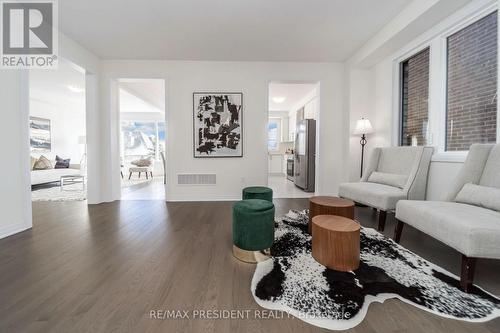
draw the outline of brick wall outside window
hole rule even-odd
[[[448,65],[447,84],[447,111],[446,134],[446,151],[457,151],[468,150],[470,145],[474,143],[495,143],[497,134],[497,13],[496,11],[452,35],[447,38],[447,61]]]
[[[417,145],[427,145],[428,106],[429,86],[429,47],[401,63],[401,69],[402,73],[401,82],[401,140],[400,144],[404,146]]]

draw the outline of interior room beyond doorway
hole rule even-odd
[[[163,79],[120,79],[119,84],[120,134],[120,155],[122,186],[121,200],[165,200],[166,169],[165,148],[166,129],[165,122],[165,84]]]
[[[319,83],[269,83],[269,104],[268,137],[267,145],[268,151],[268,185],[273,189],[275,198],[301,198],[313,196],[315,189],[316,139],[317,123],[319,112]]]

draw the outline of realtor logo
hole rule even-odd
[[[34,0],[28,1],[0,0],[1,8],[2,29],[1,36],[1,68],[12,68],[16,69],[29,68],[57,68],[57,47],[58,43],[57,26],[57,4],[55,0]]]

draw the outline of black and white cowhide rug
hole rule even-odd
[[[360,267],[352,272],[339,272],[329,269],[315,261],[311,254],[311,237],[306,233],[308,218],[307,211],[291,211],[276,221],[275,241],[271,249],[272,258],[258,264],[252,280],[251,290],[257,303],[262,307],[273,310],[282,310],[311,324],[321,327],[336,330],[349,329],[359,324],[365,318],[370,302],[383,302],[387,299],[395,298],[443,317],[475,322],[487,321],[500,316],[500,300],[476,286],[470,294],[460,291],[458,277],[420,257],[370,228],[361,228]]]

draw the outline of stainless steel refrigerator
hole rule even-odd
[[[294,179],[295,185],[307,192],[315,192],[315,166],[316,122],[314,119],[305,119],[297,121],[295,147],[295,155],[294,171],[295,175]]]

